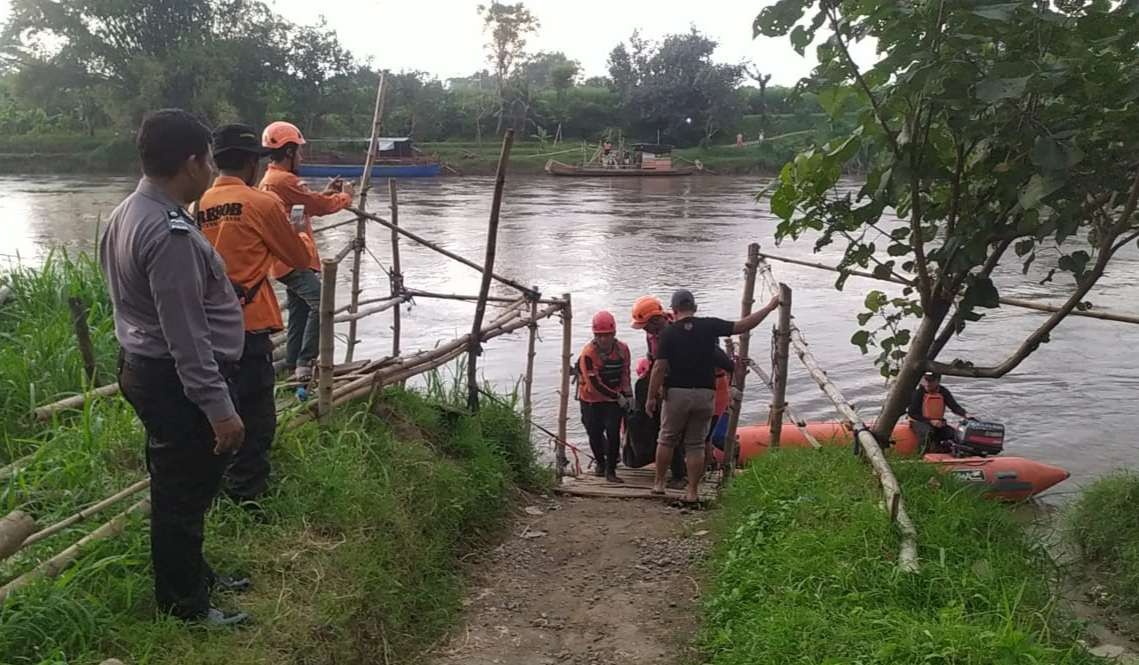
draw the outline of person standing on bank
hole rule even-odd
[[[244,613],[228,614],[210,606],[210,589],[244,590],[250,583],[216,576],[203,558],[204,521],[207,510],[217,494],[231,454],[241,446],[246,432],[236,409],[232,382],[244,344],[242,312],[219,256],[184,209],[204,193],[212,177],[209,129],[184,110],[168,109],[148,114],[138,131],[137,146],[144,176],[137,187],[113,212],[100,243],[99,259],[113,305],[116,338],[121,348],[118,377],[121,391],[144,425],[147,436],[146,458],[151,481],[151,552],[158,609],[180,618],[220,625],[238,624],[249,618]]]
[[[313,377],[313,366],[318,353],[320,320],[319,316],[321,260],[313,236],[312,217],[333,214],[351,205],[353,197],[352,185],[334,179],[324,192],[314,192],[296,175],[302,161],[302,147],[306,142],[298,128],[291,123],[279,121],[266,126],[262,135],[262,146],[269,149],[270,163],[260,183],[260,189],[276,194],[290,211],[296,205],[304,205],[304,228],[302,235],[309,252],[309,264],[299,269],[280,261],[273,266],[272,276],[286,286],[286,307],[289,313],[285,363],[287,372],[295,372],[296,381],[308,382]]]
[[[624,482],[615,474],[620,452],[621,422],[632,401],[632,392],[630,379],[631,354],[627,345],[616,338],[616,322],[612,314],[605,310],[595,313],[592,322],[593,338],[582,350],[579,356],[579,395],[583,424],[587,432],[596,467],[594,472],[612,483]]]
[[[308,268],[310,255],[307,247],[289,221],[284,205],[277,196],[254,188],[261,159],[269,152],[262,147],[256,130],[246,125],[230,124],[217,129],[213,136],[212,154],[220,174],[199,202],[197,216],[198,226],[224,260],[227,275],[243,308],[245,333],[243,354],[236,379],[238,394],[238,411],[246,427],[245,443],[235,455],[225,477],[224,490],[231,499],[242,504],[257,501],[267,489],[270,470],[269,454],[276,429],[275,380],[270,335],[284,328],[277,298],[269,281],[271,267],[277,260],[299,271]]]
[[[697,306],[693,294],[686,290],[677,290],[670,299],[675,320],[661,333],[657,359],[654,363],[645,411],[651,416],[657,411],[658,396],[663,395],[660,433],[658,443],[653,494],[665,494],[665,475],[677,448],[684,445],[687,470],[687,492],[684,500],[692,504],[698,501],[698,487],[705,469],[705,443],[715,408],[715,375],[719,338],[747,332],[758,326],[779,304],[777,296],[761,309],[736,322],[711,317],[696,317]]]

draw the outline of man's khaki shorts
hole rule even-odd
[[[669,388],[666,393],[662,408],[662,419],[658,442],[662,446],[674,449],[682,445],[689,449],[703,449],[714,412],[715,393],[713,389],[689,388]]]

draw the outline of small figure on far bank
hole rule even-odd
[[[310,381],[318,352],[320,323],[319,310],[321,283],[321,260],[314,241],[312,218],[336,213],[351,205],[353,197],[352,185],[336,179],[322,192],[313,192],[296,174],[303,161],[302,148],[306,142],[299,129],[289,122],[276,121],[267,126],[262,133],[262,146],[269,150],[270,162],[260,182],[260,189],[276,194],[283,202],[288,211],[299,204],[304,206],[302,239],[309,250],[309,265],[302,269],[295,269],[284,262],[275,262],[271,275],[286,287],[286,308],[288,312],[285,366],[298,382]]]
[[[954,429],[945,421],[945,413],[947,408],[953,413],[967,420],[970,416],[956,400],[947,387],[941,385],[940,374],[928,371],[923,377],[921,384],[914,392],[907,413],[911,429],[916,433],[922,449],[931,452],[948,452],[948,442],[954,441]]]
[[[583,348],[579,357],[579,398],[581,405],[582,417],[596,465],[595,473],[613,483],[624,482],[615,474],[620,452],[621,423],[632,401],[630,376],[631,356],[628,346],[616,338],[616,323],[612,314],[603,310],[594,315],[592,322],[593,339]]]
[[[670,299],[675,321],[661,333],[657,359],[654,363],[645,412],[652,416],[658,408],[659,396],[663,395],[661,406],[661,429],[658,442],[653,494],[665,494],[665,476],[678,447],[684,446],[688,480],[685,502],[694,503],[698,501],[698,488],[705,469],[705,445],[715,410],[715,396],[717,353],[720,338],[750,331],[760,324],[780,303],[776,296],[766,306],[736,322],[716,318],[695,316],[697,307],[693,294],[686,290],[677,290]]]

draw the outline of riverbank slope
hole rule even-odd
[[[497,540],[514,509],[519,488],[544,488],[549,473],[539,468],[521,418],[510,408],[488,400],[476,415],[464,412],[465,393],[438,379],[425,394],[389,389],[373,404],[341,408],[326,426],[281,427],[274,449],[273,491],[254,512],[220,499],[208,519],[207,556],[221,574],[249,574],[255,585],[247,595],[214,598],[220,605],[250,611],[255,623],[241,631],[207,630],[155,615],[146,524],[141,517],[129,517],[123,534],[82,547],[74,564],[54,579],[42,579],[15,591],[0,604],[0,662],[13,665],[92,663],[114,655],[127,663],[261,665],[265,663],[406,662],[430,647],[459,615],[463,581],[458,562]],[[98,400],[43,425],[30,417],[31,407],[83,387],[82,364],[72,338],[66,298],[77,294],[90,304],[89,320],[103,382],[113,379],[114,345],[105,290],[89,258],[72,261],[57,255],[38,270],[20,269],[3,277],[13,292],[0,307],[0,364],[1,466],[20,459],[19,470],[0,482],[0,514],[19,509],[33,515],[42,527],[53,524],[146,477],[142,433],[131,409],[118,397]],[[26,548],[0,564],[0,582],[5,583],[35,568],[144,496],[145,491]]]

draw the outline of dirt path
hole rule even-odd
[[[561,497],[536,501],[520,517],[509,540],[472,565],[474,576],[463,625],[426,660],[434,665],[596,665],[648,663],[667,665],[683,662],[696,624],[699,584],[698,563],[708,547],[707,514],[670,507],[659,501]]]

